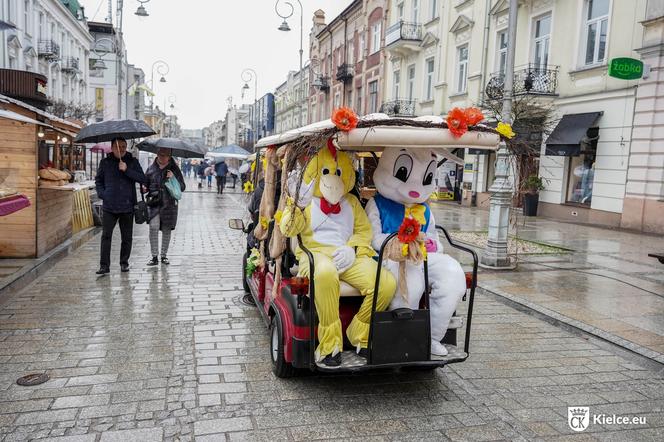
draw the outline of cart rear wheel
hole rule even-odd
[[[290,363],[287,362],[284,357],[284,349],[283,328],[279,314],[277,312],[272,318],[270,328],[270,352],[273,370],[275,375],[280,378],[286,378],[291,377],[295,374],[295,370]]]
[[[242,263],[242,272],[241,270],[243,288],[245,292],[246,293],[250,293],[250,288],[247,281],[246,270],[247,260],[249,252],[245,252],[243,256]]]

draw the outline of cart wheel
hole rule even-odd
[[[295,370],[291,364],[286,361],[284,357],[284,349],[282,325],[279,314],[277,312],[272,318],[270,326],[270,352],[273,370],[273,373],[280,378],[288,378],[294,376]]]
[[[243,255],[242,264],[242,269],[241,271],[243,288],[245,292],[246,293],[250,293],[250,288],[247,281],[246,270],[247,259],[248,257],[249,252],[248,251]]]

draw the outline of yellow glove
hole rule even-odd
[[[296,207],[292,198],[288,197],[287,203],[282,215],[279,225],[280,229],[284,236],[289,237],[294,237],[303,232],[306,227],[306,218],[301,208]]]

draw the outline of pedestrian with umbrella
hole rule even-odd
[[[142,189],[147,195],[148,215],[150,230],[149,237],[152,257],[147,266],[156,266],[159,262],[159,251],[161,258],[161,263],[165,265],[170,264],[167,256],[171,235],[177,224],[178,206],[182,193],[186,188],[182,172],[173,158],[175,156],[182,158],[204,158],[205,151],[197,146],[184,140],[172,138],[147,139],[137,145],[139,150],[155,153],[157,156],[146,172],[147,178],[147,185]],[[159,230],[162,234],[161,251],[159,247]]]
[[[138,120],[111,120],[84,126],[75,139],[75,143],[100,143],[111,140],[111,153],[101,160],[98,167],[95,182],[97,195],[103,201],[102,228],[100,259],[100,266],[97,275],[103,275],[110,272],[110,258],[112,238],[116,224],[120,225],[121,242],[120,259],[121,272],[129,272],[129,259],[131,254],[133,235],[134,209],[137,203],[136,190],[136,183],[145,184],[147,180],[139,163],[127,150],[127,139],[139,138],[151,135],[155,133],[145,122]]]
[[[172,231],[176,228],[179,198],[186,187],[182,173],[171,154],[171,149],[160,148],[155,159],[146,172],[147,184],[143,190],[148,194],[149,237],[152,257],[147,266],[154,266],[158,264],[159,240],[159,230],[162,234],[160,257],[161,263],[165,265],[170,264],[167,255]],[[172,186],[178,186],[174,190]]]
[[[226,184],[226,177],[229,171],[227,166],[223,159],[216,162],[215,166],[217,191],[218,194],[223,194],[223,190]]]

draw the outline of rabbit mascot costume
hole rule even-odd
[[[313,253],[315,266],[313,278],[316,288],[315,304],[319,319],[318,330],[319,344],[315,352],[316,361],[328,367],[340,366],[343,347],[342,324],[339,317],[340,281],[344,281],[359,290],[364,299],[359,310],[346,330],[346,335],[358,354],[365,356],[368,344],[369,326],[377,267],[372,246],[372,229],[366,214],[357,198],[349,193],[355,183],[355,174],[351,157],[346,153],[337,150],[330,139],[326,145],[310,161],[302,173],[300,192],[294,192],[290,183],[300,180],[300,173],[290,172],[296,180],[289,179],[290,197],[279,222],[280,229],[286,237],[293,237],[301,233],[302,243]],[[396,282],[390,272],[382,272],[377,301],[377,310],[386,310],[396,289]],[[296,252],[299,263],[299,275],[310,277],[307,255],[299,248]],[[291,198],[297,194],[297,203]]]
[[[431,348],[432,355],[445,356],[448,350],[441,343],[457,305],[466,290],[465,275],[459,263],[444,253],[436,231],[434,216],[426,202],[435,188],[435,175],[437,171],[437,157],[433,150],[391,147],[384,150],[374,174],[374,181],[377,193],[367,204],[366,211],[372,225],[373,233],[372,245],[377,251],[389,234],[397,232],[406,218],[413,218],[420,226],[420,238],[423,242],[423,253],[427,258],[429,273],[429,279],[432,289],[430,294]],[[400,263],[387,259],[384,263],[389,270],[399,278],[405,275],[406,281],[399,280],[396,292],[389,309],[403,308],[418,309],[425,288],[423,264],[407,261],[400,264],[405,267],[405,271],[399,272]]]

